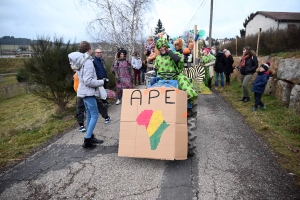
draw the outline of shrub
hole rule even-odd
[[[300,27],[293,26],[286,29],[282,29],[276,30],[272,28],[266,31],[261,33],[259,45],[259,55],[267,55],[280,52],[300,51],[300,42],[299,38],[300,32]],[[255,51],[257,48],[257,44],[258,34],[251,35],[244,38],[238,38],[237,43],[237,55],[241,57],[242,53],[243,47],[247,46],[251,46]],[[231,42],[222,46],[222,48],[228,49],[234,56],[236,53],[236,39]]]
[[[38,38],[37,42],[31,45],[33,52],[32,57],[24,62],[24,72],[22,69],[19,73],[19,80],[28,80],[28,83],[34,85],[32,92],[36,95],[51,101],[58,106],[59,109],[65,109],[68,103],[75,95],[73,88],[73,77],[72,79],[73,72],[69,65],[68,54],[77,50],[75,44],[70,44],[69,40],[65,45],[62,38],[54,38],[53,43],[49,38],[45,38],[41,37],[43,38]]]

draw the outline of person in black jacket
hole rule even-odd
[[[103,53],[101,49],[96,49],[95,52],[95,56],[93,60],[94,65],[98,81],[99,80],[103,80],[108,78],[106,68],[105,62],[103,58],[102,53]],[[107,100],[97,98],[97,101],[98,111],[105,120],[105,123],[108,124],[110,123],[111,119],[109,115],[108,116],[108,111],[107,107],[110,105]],[[109,82],[105,82],[103,86],[106,90],[107,88],[107,83]]]
[[[226,86],[230,86],[230,74],[233,73],[233,69],[232,66],[234,62],[233,58],[229,50],[225,50],[225,53],[224,51],[226,58],[225,62],[226,61],[224,73],[225,73],[226,82]]]
[[[243,56],[239,65],[239,69],[240,69],[243,92],[243,96],[241,100],[240,98],[240,101],[247,102],[251,99],[250,98],[248,86],[252,78],[254,73],[255,73],[258,66],[258,62],[255,51],[249,46],[246,46],[243,50]]]
[[[216,61],[215,64],[214,69],[216,73],[215,84],[215,86],[219,86],[218,85],[219,80],[218,82],[219,74],[221,77],[221,86],[224,87],[224,73],[226,62],[226,58],[224,52],[223,54],[223,50],[221,50],[217,53],[216,57]]]

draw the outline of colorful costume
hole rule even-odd
[[[211,77],[215,76],[214,75],[213,65],[209,66],[206,66],[205,69],[205,85],[208,87],[212,86],[208,83],[211,81]],[[207,54],[206,56],[202,56],[202,60],[204,64],[205,65],[211,62],[216,60],[216,58],[211,54]]]
[[[178,80],[179,89],[187,92],[188,98],[192,101],[196,99],[198,95],[197,94],[195,90],[193,89],[193,85],[190,79],[186,76],[182,74],[182,73],[184,66],[183,57],[180,53],[176,52],[174,54],[171,50],[163,55],[161,54],[156,57],[155,62],[155,67],[157,70],[157,74],[160,78],[164,79],[168,79],[168,78],[164,76],[164,73],[174,74],[174,76],[170,79],[177,80]],[[169,48],[169,46],[167,40],[163,38],[162,38],[158,40],[156,45],[157,49],[159,49],[163,46],[167,48]],[[175,55],[179,56],[180,59],[177,65],[170,55]]]
[[[129,61],[124,58],[125,59],[118,59],[114,62],[113,67],[113,69],[112,69],[115,75],[116,81],[116,87],[118,99],[121,99],[122,95],[123,89],[129,89],[133,88],[133,85],[131,75],[131,66],[129,62]]]

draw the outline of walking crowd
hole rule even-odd
[[[96,147],[96,143],[104,143],[96,138],[93,131],[98,120],[99,112],[104,120],[104,124],[109,124],[111,119],[108,113],[108,108],[111,104],[107,100],[107,94],[112,92],[108,87],[109,84],[108,73],[112,73],[115,79],[116,105],[120,105],[122,102],[123,90],[146,84],[146,73],[150,71],[153,75],[151,80],[147,81],[147,85],[152,86],[159,83],[161,79],[177,80],[179,89],[187,92],[188,98],[192,103],[197,97],[200,92],[195,87],[199,82],[194,82],[188,73],[184,72],[188,62],[192,63],[193,57],[194,40],[190,39],[187,43],[180,37],[174,40],[163,34],[158,34],[157,38],[149,36],[144,47],[144,55],[145,59],[143,61],[139,52],[134,52],[130,61],[127,57],[127,51],[123,48],[118,49],[110,72],[107,71],[107,67],[103,55],[103,51],[97,47],[94,52],[94,57],[92,57],[93,51],[89,42],[83,40],[78,47],[78,51],[68,54],[70,65],[74,72],[74,89],[77,94],[77,120],[80,132],[85,132],[84,142],[82,146],[85,148],[92,148]],[[203,69],[203,77],[200,81],[202,89],[206,88],[211,91],[213,78],[215,88],[230,86],[230,77],[233,72],[234,66],[234,60],[229,50],[225,49],[220,49],[216,54],[213,48],[201,47],[198,50],[198,57],[202,60],[198,64],[199,69],[192,71],[193,75],[200,77],[200,69]],[[245,103],[250,102],[250,96],[248,86],[252,78],[258,67],[258,61],[254,50],[248,46],[243,49],[243,55],[237,68],[239,70],[242,84],[243,97],[239,100]],[[252,111],[257,111],[259,105],[264,111],[267,107],[261,102],[262,95],[269,78],[269,71],[270,63],[268,62],[260,66],[257,77],[253,83],[253,89],[255,102]],[[84,117],[86,117],[86,125],[84,125]]]

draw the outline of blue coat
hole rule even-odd
[[[108,78],[107,75],[106,69],[105,62],[103,58],[99,58],[95,56],[93,61],[97,76],[98,79]]]
[[[259,72],[257,77],[253,83],[252,91],[257,93],[262,94],[264,93],[265,87],[268,81],[269,77],[269,73],[263,72]]]

